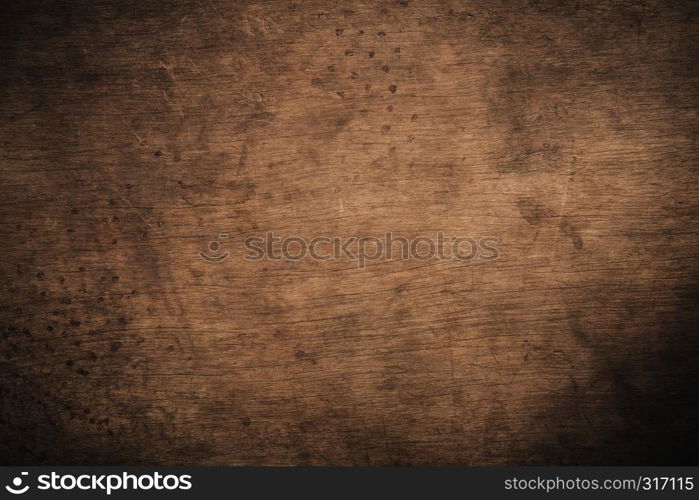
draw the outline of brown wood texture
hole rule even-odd
[[[161,1],[3,2],[0,59],[1,382],[0,455],[5,464],[446,465],[696,463],[698,437],[698,320],[697,5],[692,1],[299,1]],[[282,236],[379,236],[387,231],[407,236],[497,236],[499,256],[495,261],[380,260],[359,269],[351,261],[246,261],[242,239],[269,231]],[[221,247],[232,255],[216,265],[197,255],[222,233],[230,234]]]

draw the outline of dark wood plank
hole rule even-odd
[[[3,4],[0,56],[0,201],[2,302],[0,456],[5,464],[239,464],[256,465],[585,464],[697,463],[697,282],[699,266],[697,148],[697,5],[691,1],[290,1],[163,1],[18,2]],[[247,261],[242,240],[269,231],[284,237],[404,235],[498,237],[499,258],[492,261],[373,261],[361,270],[352,261]],[[197,253],[223,233],[230,258],[216,265],[205,261]]]

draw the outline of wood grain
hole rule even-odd
[[[691,1],[493,1],[419,0],[99,1],[4,2],[0,51],[0,194],[2,304],[0,452],[4,464],[321,465],[696,464],[699,414],[698,320],[697,5]],[[496,261],[375,261],[361,271],[348,261],[246,261],[242,239],[269,231],[284,236],[378,236],[387,231],[402,235],[496,236],[500,255]],[[217,265],[196,255],[223,232],[231,257]]]

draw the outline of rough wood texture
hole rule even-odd
[[[171,1],[2,2],[0,61],[1,364],[0,456],[4,464],[248,464],[252,465],[585,464],[697,463],[698,379],[699,184],[697,166],[697,4],[692,1],[275,1]],[[498,236],[500,256],[496,261],[376,261],[359,271],[352,262],[245,261],[242,239],[271,230],[282,236],[436,235]],[[231,235],[222,245],[232,257],[217,265],[196,256],[221,232]]]

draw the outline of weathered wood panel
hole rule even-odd
[[[0,55],[0,194],[2,305],[0,447],[3,464],[223,464],[286,465],[697,463],[698,404],[697,280],[699,275],[697,141],[697,7],[695,2],[627,1],[223,1],[164,1],[16,2],[3,4]],[[361,270],[351,261],[246,261],[242,239],[270,231],[282,236],[378,236],[387,231],[403,235],[499,237],[499,258],[493,261],[374,261]],[[197,255],[222,233],[229,259],[213,265]]]

